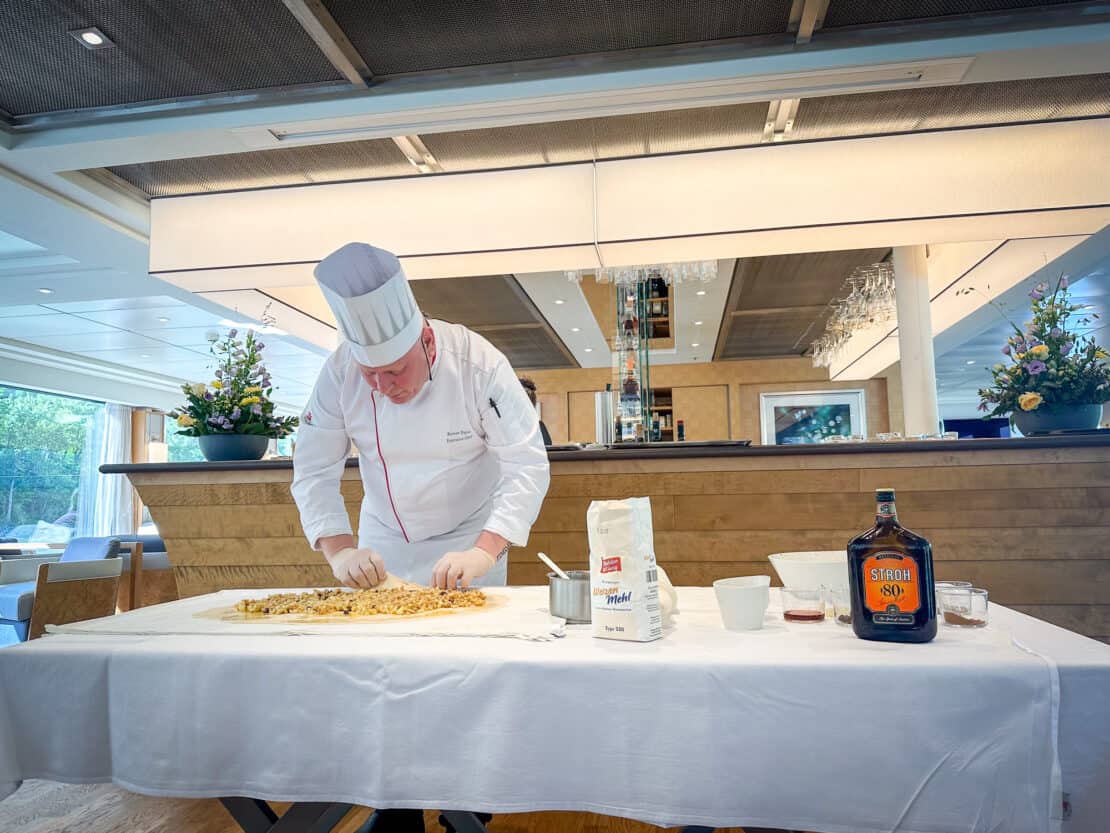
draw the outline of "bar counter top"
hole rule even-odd
[[[733,441],[720,444],[686,443],[623,443],[610,448],[548,449],[550,462],[688,459],[730,457],[755,458],[839,455],[851,454],[1006,451],[1077,448],[1110,447],[1110,429],[1097,432],[1017,438],[940,440],[905,440],[882,442],[807,444],[779,446],[742,445]],[[167,472],[258,470],[292,468],[292,457],[252,461],[112,464],[101,466],[102,473]],[[348,467],[357,466],[358,457],[350,457],[347,462]]]

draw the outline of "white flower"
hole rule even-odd
[[[194,383],[190,385],[190,390],[192,394],[198,397],[202,397],[206,390],[206,385],[203,383]]]

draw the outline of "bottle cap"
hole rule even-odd
[[[895,501],[895,490],[888,488],[876,489],[875,497],[877,502],[891,502]]]

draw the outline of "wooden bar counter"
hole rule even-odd
[[[653,507],[656,553],[675,585],[706,585],[723,576],[774,573],[766,556],[776,551],[838,549],[873,522],[873,489],[896,488],[901,521],[932,541],[938,579],[966,579],[989,589],[992,599],[1090,636],[1110,641],[1110,434],[998,440],[932,441],[780,447],[643,447],[605,451],[552,451],[552,484],[527,547],[510,553],[510,584],[545,584],[546,569],[534,556],[541,549],[567,568],[587,568],[586,510],[591,500],[649,495]],[[104,473],[126,473],[147,505],[166,545],[182,597],[233,587],[325,586],[335,583],[322,556],[308,548],[289,491],[293,465],[288,459],[238,463],[143,464],[104,466]],[[355,460],[350,460],[340,487],[355,525],[362,491]]]

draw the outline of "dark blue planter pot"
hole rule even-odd
[[[198,437],[200,449],[205,458],[209,461],[259,460],[264,456],[268,446],[270,438],[265,436],[241,434],[211,434]]]
[[[1024,436],[1061,430],[1089,430],[1099,427],[1103,408],[1102,404],[1088,404],[1061,407],[1050,410],[1042,406],[1033,411],[1015,411],[1011,416],[1012,422]]]

